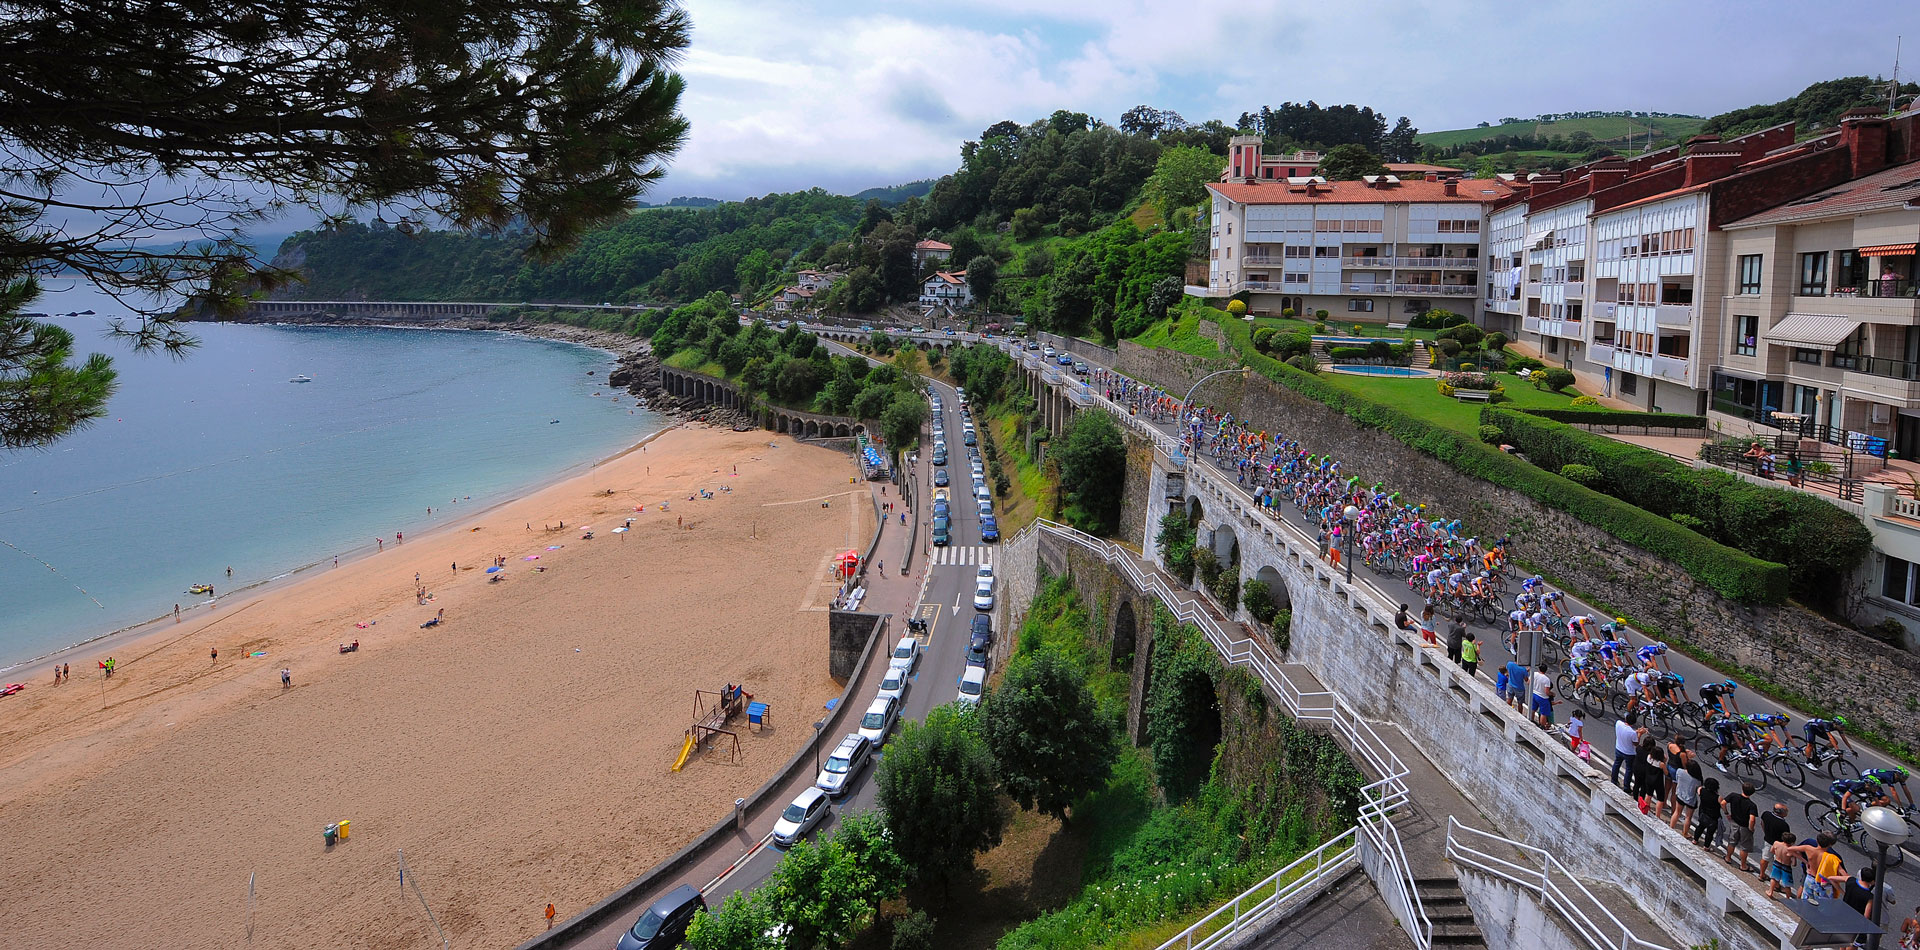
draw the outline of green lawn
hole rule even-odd
[[[1412,415],[1477,437],[1480,411],[1487,403],[1462,401],[1438,393],[1438,380],[1431,378],[1386,378],[1358,376],[1323,370],[1319,377],[1331,385],[1390,404]],[[1536,389],[1527,381],[1510,373],[1494,373],[1511,400],[1500,405],[1518,409],[1549,408],[1566,408],[1579,393],[1570,388],[1560,395]]]
[[[1217,343],[1212,339],[1201,335],[1198,331],[1199,317],[1197,313],[1188,312],[1175,319],[1164,320],[1152,326],[1144,333],[1134,338],[1134,342],[1147,347],[1172,350],[1209,359],[1220,359],[1223,355]]]
[[[1666,138],[1684,139],[1697,133],[1704,124],[1704,119],[1667,117],[1647,119],[1623,117],[1597,117],[1545,123],[1529,121],[1509,125],[1420,133],[1416,141],[1442,147],[1471,144],[1497,135],[1539,134],[1569,136],[1578,131],[1586,131],[1598,141],[1606,144],[1625,143],[1629,138],[1643,143],[1649,123],[1654,127],[1656,140]]]
[[[1376,322],[1368,323],[1356,323],[1361,329],[1360,336],[1397,340],[1408,337],[1423,340],[1433,340],[1437,331],[1429,329],[1406,329],[1388,330],[1385,324]],[[1313,331],[1314,321],[1290,318],[1256,317],[1254,321],[1255,328],[1268,327]],[[1325,336],[1353,336],[1354,321],[1341,322],[1331,317],[1326,321],[1327,329]]]

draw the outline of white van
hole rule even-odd
[[[957,699],[960,703],[971,706],[977,704],[984,694],[984,684],[987,672],[983,666],[966,666],[966,668],[960,681]]]

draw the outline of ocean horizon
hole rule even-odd
[[[659,430],[666,420],[604,382],[613,357],[591,347],[489,331],[201,323],[186,326],[201,343],[183,358],[135,353],[103,334],[124,306],[87,285],[59,279],[28,310],[57,314],[93,310],[93,316],[51,318],[76,334],[76,352],[112,355],[121,382],[103,420],[44,449],[0,453],[0,639],[0,670],[205,602],[188,589],[209,582],[221,596],[393,541],[397,533],[424,532],[590,466]]]

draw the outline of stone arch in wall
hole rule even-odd
[[[1213,552],[1224,570],[1238,566],[1241,552],[1237,537],[1231,526],[1223,524],[1212,528],[1210,545]]]
[[[1134,663],[1137,646],[1138,622],[1130,599],[1123,598],[1116,611],[1113,625],[1110,669],[1121,671],[1131,671]]]
[[[777,430],[779,434],[789,434],[789,417],[784,414],[779,414],[777,417]]]
[[[805,438],[811,439],[819,437],[819,423],[815,420],[807,420],[804,429]]]
[[[1193,495],[1188,498],[1187,511],[1187,518],[1189,526],[1197,531],[1199,525],[1204,518],[1205,512],[1200,500],[1197,495]]]
[[[841,437],[850,437],[852,434],[850,427],[843,423],[836,426],[836,436]]]
[[[1291,609],[1291,595],[1284,579],[1277,569],[1271,566],[1264,566],[1254,573],[1253,579],[1266,584],[1272,601],[1278,609]]]

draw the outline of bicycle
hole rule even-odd
[[[1751,781],[1760,789],[1768,788],[1770,778],[1777,778],[1784,787],[1797,790],[1803,787],[1806,777],[1803,767],[1788,750],[1778,747],[1762,751],[1742,746],[1728,748],[1725,764],[1727,772],[1744,781]],[[1709,731],[1694,738],[1694,750],[1705,768],[1719,744],[1718,738]]]
[[[1844,819],[1835,805],[1829,802],[1817,799],[1808,801],[1804,807],[1805,816],[1816,832],[1828,831],[1868,856],[1877,854],[1877,846],[1861,822]],[[1905,860],[1905,848],[1896,847],[1887,849],[1886,858],[1888,868],[1899,866]],[[1894,806],[1912,826],[1913,820],[1902,807]]]
[[[1803,768],[1823,771],[1834,780],[1858,778],[1860,774],[1859,767],[1855,765],[1846,751],[1832,746],[1821,746],[1816,749],[1815,757],[1802,761]]]

